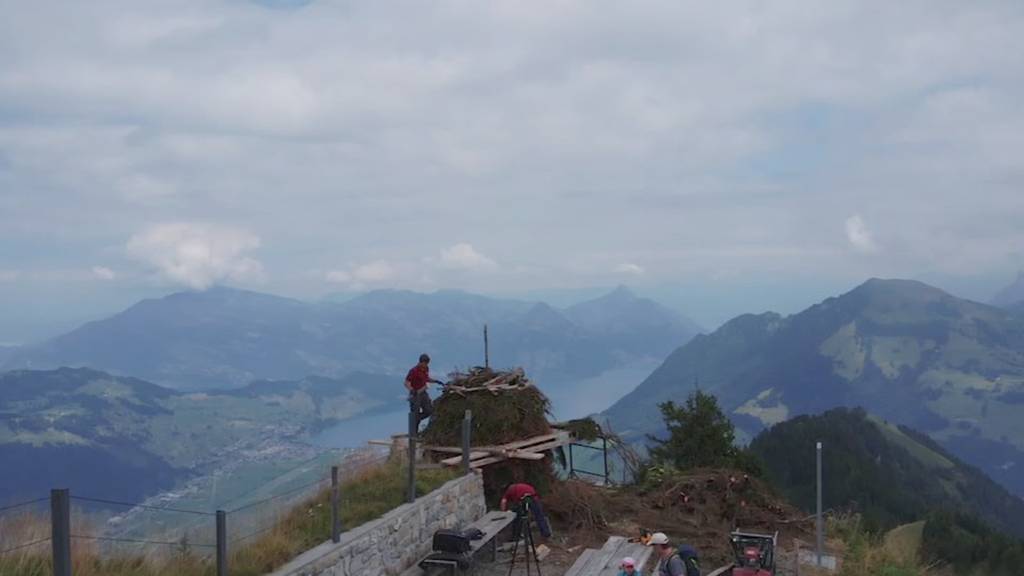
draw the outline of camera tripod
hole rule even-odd
[[[516,559],[519,548],[520,538],[524,543],[525,564],[527,576],[531,575],[531,557],[532,555],[537,576],[542,576],[536,547],[533,535],[531,507],[533,501],[531,496],[525,496],[520,502],[516,510],[518,531],[512,551],[512,556],[508,576],[512,575],[516,563]]]

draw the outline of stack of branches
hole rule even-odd
[[[762,481],[738,470],[722,469],[697,469],[684,472],[665,470],[657,487],[649,490],[646,499],[656,509],[680,509],[687,515],[699,515],[706,520],[715,517],[727,521],[732,525],[748,528],[761,527],[773,527],[801,516],[798,512],[775,495],[769,486]]]
[[[548,418],[551,402],[526,376],[522,369],[498,371],[478,366],[466,373],[455,373],[434,404],[434,412],[423,434],[423,441],[426,445],[456,447],[461,446],[461,431],[465,411],[470,410],[472,414],[471,445],[477,447],[494,447],[552,433]],[[528,482],[543,492],[550,484],[554,476],[551,459],[547,458],[537,461],[519,460],[496,463],[483,468],[485,489],[489,499],[496,501],[507,484],[513,482]]]
[[[472,431],[471,440],[473,446],[496,446],[551,433],[551,428],[547,418],[551,404],[546,396],[526,378],[522,368],[501,373],[487,368],[478,367],[464,374],[456,372],[434,405],[434,412],[422,438],[426,444],[441,446],[460,446],[462,421],[466,410],[472,411]]]
[[[544,500],[547,511],[551,516],[572,529],[593,532],[598,532],[608,527],[610,512],[608,508],[607,489],[599,487],[587,482],[576,480],[570,480],[553,485],[550,496]]]

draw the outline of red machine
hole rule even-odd
[[[775,558],[774,554],[776,546],[778,533],[770,535],[747,533],[737,531],[732,533],[730,539],[735,558],[735,562],[731,572],[731,576],[775,576]]]

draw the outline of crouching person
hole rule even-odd
[[[520,519],[524,514],[531,514],[542,537],[550,538],[552,534],[549,521],[544,511],[536,490],[532,485],[525,483],[513,483],[507,487],[501,500],[500,507],[502,511],[511,509],[517,512],[517,518],[513,524],[513,539],[519,539],[521,530]]]

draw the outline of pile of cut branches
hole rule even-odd
[[[422,436],[425,445],[456,447],[461,446],[461,432],[465,411],[469,409],[472,413],[471,445],[475,447],[494,447],[552,433],[548,418],[551,402],[526,376],[521,368],[508,371],[497,371],[487,368],[477,367],[466,373],[455,373],[434,404],[434,412]],[[492,504],[497,501],[508,484],[515,482],[528,482],[544,494],[554,478],[552,459],[548,457],[538,461],[512,460],[492,464],[483,468],[485,491]]]

